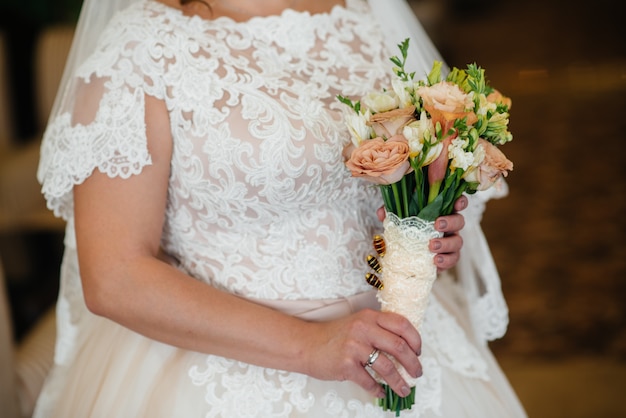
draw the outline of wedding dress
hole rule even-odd
[[[235,22],[225,17],[209,22],[151,0],[138,1],[110,21],[93,53],[72,73],[65,96],[87,90],[101,95],[96,115],[83,106],[59,107],[52,117],[45,135],[38,175],[50,209],[68,221],[58,308],[58,333],[54,367],[39,400],[35,417],[393,417],[379,409],[372,397],[352,382],[320,381],[301,374],[263,368],[217,356],[188,351],[150,340],[87,310],[82,296],[73,223],[72,187],[84,181],[94,169],[123,178],[138,175],[151,161],[146,140],[144,113],[146,95],[166,103],[174,141],[162,248],[179,268],[196,279],[244,297],[310,320],[330,319],[376,303],[371,287],[364,281],[365,256],[372,252],[371,236],[381,227],[374,212],[382,203],[377,189],[351,177],[342,164],[341,151],[348,139],[337,94],[357,98],[389,81],[390,68],[383,33],[366,1],[351,0],[327,13],[312,15],[287,9],[280,15]],[[501,336],[507,325],[506,309],[491,265],[476,264],[488,249],[478,225],[486,196],[476,196],[467,212],[469,238],[477,245],[459,265],[459,281],[444,275],[436,283],[422,331],[424,376],[418,380],[416,405],[402,417],[523,417],[524,412],[488,348],[486,340]],[[479,286],[478,280],[491,274],[492,280]]]

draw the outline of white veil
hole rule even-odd
[[[415,71],[418,78],[423,78],[430,70],[434,60],[442,60],[441,56],[420,23],[415,16],[413,10],[405,0],[368,0],[373,13],[377,18],[384,29],[388,50],[394,53],[398,51],[397,45],[407,38],[411,38],[408,60],[406,68]]]
[[[462,233],[464,240],[464,249],[457,269],[458,277],[463,284],[468,299],[473,325],[479,340],[485,341],[501,337],[504,333],[508,324],[508,310],[500,289],[500,279],[484,235],[480,226],[480,222],[485,203],[490,197],[499,197],[506,194],[506,184],[502,183],[501,188],[493,188],[487,192],[477,194],[470,197],[470,206],[464,213],[466,220],[466,227]],[[390,53],[396,53],[398,44],[408,37],[412,39],[406,68],[416,71],[417,77],[421,78],[428,73],[434,60],[443,60],[437,50],[405,0],[368,0],[371,8],[383,28]],[[59,115],[72,99],[69,87],[71,76],[79,65],[94,51],[99,36],[116,12],[142,0],[85,0],[79,18],[74,39],[50,118],[52,120]]]
[[[63,75],[60,82],[59,89],[52,108],[50,118],[51,120],[61,112],[63,102],[68,98],[66,96],[69,92],[68,86],[71,76],[79,65],[93,52],[96,47],[98,39],[116,12],[126,8],[130,5],[143,0],[84,0],[76,27],[74,38],[66,63]]]

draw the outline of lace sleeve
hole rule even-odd
[[[74,185],[82,183],[96,169],[112,177],[127,178],[140,172],[143,167],[151,163],[147,147],[144,105],[144,92],[139,88],[131,89],[127,86],[108,90],[103,93],[93,120],[85,125],[74,121],[84,118],[85,107],[77,105],[74,112],[65,112],[51,120],[45,133],[41,148],[41,155],[37,176],[48,206],[55,214],[67,220],[71,216],[73,209],[72,189]]]
[[[143,10],[139,7],[136,12],[123,19],[113,21],[101,37],[97,47],[90,56],[76,69],[60,92],[42,142],[40,162],[37,175],[49,208],[57,215],[67,220],[72,216],[73,207],[72,188],[86,180],[95,169],[110,176],[126,178],[138,173],[151,162],[147,146],[145,114],[145,96],[150,95],[164,99],[163,72],[164,61],[160,52],[161,43],[152,34],[153,29],[142,16]]]

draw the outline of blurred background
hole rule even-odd
[[[502,149],[516,166],[509,178],[509,197],[489,203],[482,223],[499,268],[510,311],[510,325],[506,337],[490,344],[532,418],[603,418],[626,417],[626,292],[626,163],[626,40],[624,4],[620,1],[542,0],[415,0],[410,2],[449,65],[462,67],[474,61],[485,69],[491,84],[513,99],[510,127],[515,139]],[[27,417],[51,359],[51,342],[54,335],[53,307],[58,289],[58,273],[62,252],[63,224],[46,211],[35,177],[40,139],[54,98],[80,6],[81,0],[0,0],[0,275],[5,274],[0,293],[5,302],[0,311],[9,326],[0,326],[0,355],[16,367],[21,414]],[[2,393],[13,384],[11,371],[0,370],[0,415],[7,411]]]

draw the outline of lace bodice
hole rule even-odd
[[[341,106],[335,95],[361,95],[375,87],[389,72],[379,33],[360,29],[374,26],[374,22],[363,21],[361,10],[366,4],[357,0],[324,14],[312,15],[287,9],[281,16],[254,19],[242,24],[225,18],[209,23],[197,17],[190,18],[157,2],[147,1],[114,23],[105,34],[96,53],[78,71],[82,80],[103,79],[106,84],[96,119],[89,126],[72,126],[69,112],[52,122],[43,151],[63,158],[42,162],[43,189],[56,212],[71,217],[70,186],[83,180],[95,166],[111,175],[129,176],[151,162],[146,146],[143,104],[145,94],[164,100],[169,111],[174,145],[163,246],[192,276],[249,297],[268,299],[326,298],[348,295],[365,288],[362,259],[369,249],[376,209],[380,201],[376,191],[349,176],[342,163],[341,151],[349,137],[343,125]]]

